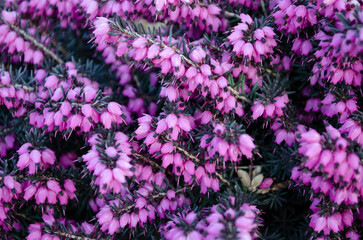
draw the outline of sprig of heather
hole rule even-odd
[[[139,1],[125,1],[121,2],[113,1],[109,1],[101,4],[96,1],[83,0],[80,5],[87,15],[89,20],[94,20],[98,17],[110,17],[117,15],[129,20],[134,20],[140,18],[149,19],[153,19],[157,18],[159,22],[170,22],[176,24],[182,24],[186,30],[191,29],[190,33],[201,32],[212,32],[225,31],[228,25],[228,21],[223,15],[221,7],[214,3],[208,3],[201,1],[159,1],[161,0],[137,2]]]
[[[8,231],[14,227],[13,222],[14,218],[13,213],[15,211],[14,204],[20,197],[21,192],[22,194],[23,189],[22,185],[16,179],[13,174],[8,172],[9,171],[0,170],[0,182],[2,186],[0,188],[0,226]]]
[[[28,28],[27,31],[23,30],[25,27],[25,21],[20,21],[20,26],[17,26],[17,13],[14,11],[9,12],[5,10],[2,10],[0,19],[4,24],[1,25],[0,36],[1,41],[0,42],[4,44],[3,50],[6,50],[10,55],[14,55],[12,60],[16,63],[22,60],[18,56],[17,58],[17,54],[23,57],[23,61],[29,63],[33,64],[38,65],[43,62],[44,54],[48,55],[54,59],[59,63],[64,63],[55,53],[45,46],[49,44],[50,40],[48,37],[44,36],[41,37],[40,41],[35,38],[36,28]]]
[[[63,239],[91,240],[100,239],[98,233],[97,235],[95,226],[89,223],[84,222],[79,226],[75,221],[67,219],[62,218],[56,219],[52,213],[43,213],[42,218],[43,222],[39,222],[35,223],[29,225],[28,229],[29,233],[26,238],[27,240],[50,239],[58,240]]]
[[[317,19],[317,15],[315,13],[315,5],[307,1],[294,1],[286,0],[284,1],[279,1],[272,15],[275,20],[275,24],[278,26],[278,30],[284,34],[289,36],[293,35],[302,36],[304,39],[306,35],[305,31],[309,28],[318,25]]]
[[[168,240],[178,239],[182,237],[202,240],[203,239],[222,239],[226,238],[249,239],[255,239],[258,235],[256,229],[260,223],[258,215],[260,212],[255,206],[247,203],[243,203],[231,196],[229,199],[223,199],[221,203],[213,206],[207,209],[203,209],[201,213],[189,209],[177,214],[173,214],[168,218],[172,219],[162,228],[162,235]]]
[[[28,114],[30,124],[40,129],[44,128],[48,131],[71,131],[79,129],[83,132],[88,132],[98,124],[102,125],[107,129],[111,128],[112,123],[121,124],[125,122],[126,116],[124,112],[128,115],[126,108],[115,102],[108,101],[108,97],[103,96],[102,90],[98,89],[98,84],[85,77],[79,76],[74,64],[70,62],[67,66],[66,76],[62,75],[53,74],[46,77],[39,71],[39,75],[42,74],[37,80],[39,82],[34,88],[12,83],[8,72],[4,72],[1,79],[3,84],[2,89],[2,95],[3,101],[7,108],[16,110],[15,116],[20,116],[31,110]],[[23,106],[26,102],[28,106]]]
[[[360,39],[363,15],[358,13],[358,9],[355,9],[348,12],[355,17],[349,18],[341,14],[337,14],[341,21],[341,24],[336,24],[334,27],[325,23],[326,28],[325,32],[321,30],[315,34],[314,39],[318,44],[319,48],[314,54],[317,60],[313,68],[313,75],[309,78],[312,85],[318,82],[330,82],[334,84],[343,83],[343,82],[348,85],[359,86],[361,85],[361,76],[362,64],[359,57],[362,55],[361,38]]]
[[[185,182],[191,185],[196,181],[202,187],[202,193],[206,192],[208,188],[212,188],[215,192],[219,190],[219,181],[220,181],[230,186],[230,183],[223,176],[222,172],[227,161],[236,162],[240,161],[241,157],[251,158],[255,147],[252,137],[245,133],[241,127],[235,123],[226,124],[212,122],[212,112],[207,111],[198,115],[198,125],[194,122],[196,118],[192,116],[185,116],[181,113],[171,112],[167,115],[161,115],[159,119],[147,115],[139,119],[139,128],[135,131],[137,140],[145,139],[142,146],[151,155],[157,159],[161,159],[163,168],[167,168],[171,165],[173,173],[177,176],[183,176]],[[193,129],[195,130],[198,128],[205,132],[196,136],[197,140],[194,144],[195,148],[188,148],[187,137]]]
[[[236,101],[236,97],[232,93],[239,95],[237,91],[230,92],[225,90],[228,84],[227,80],[223,75],[231,69],[232,64],[217,60],[213,60],[214,70],[207,64],[203,64],[206,59],[206,52],[199,47],[191,52],[189,57],[180,50],[184,45],[171,37],[162,37],[160,41],[151,34],[140,34],[130,25],[125,22],[110,22],[105,18],[100,18],[95,24],[95,42],[99,44],[107,42],[117,45],[117,50],[116,55],[120,57],[127,53],[132,58],[139,63],[154,68],[160,68],[163,75],[171,74],[181,83],[173,82],[169,86],[165,92],[165,96],[171,101],[175,101],[179,95],[185,100],[189,99],[191,94],[200,88],[204,97],[208,94],[209,90],[213,90],[211,97],[214,98],[220,94],[223,100],[219,100],[217,107],[222,113],[233,110],[239,115],[243,115],[242,104]],[[186,89],[180,93],[180,88],[174,87],[177,84],[183,84]],[[107,34],[112,28],[116,31],[112,36]],[[129,45],[134,46],[132,52],[127,46]]]
[[[267,60],[269,56],[273,53],[273,48],[277,46],[276,40],[274,39],[276,35],[271,27],[267,26],[265,22],[260,23],[256,20],[255,22],[249,15],[245,14],[241,14],[240,17],[241,21],[238,25],[234,27],[232,33],[227,37],[233,47],[232,51],[237,57],[242,56],[244,64],[248,66],[251,62],[257,64],[261,64],[263,59]]]
[[[176,211],[180,206],[181,208],[186,204],[190,204],[190,200],[185,197],[183,193],[184,189],[174,190],[170,185],[162,172],[154,173],[149,166],[138,166],[136,169],[136,184],[131,184],[128,192],[120,196],[121,197],[116,196],[106,200],[106,202],[100,206],[100,209],[96,216],[102,231],[113,235],[126,226],[129,228],[143,227],[148,222],[153,222],[156,218],[161,219],[165,218],[167,214]]]
[[[309,186],[312,190],[312,195],[316,199],[315,204],[319,207],[311,207],[314,213],[311,217],[310,227],[316,231],[316,235],[324,237],[331,236],[330,234],[337,234],[341,236],[345,234],[346,228],[352,227],[352,221],[360,221],[357,219],[353,220],[353,215],[352,211],[359,211],[359,203],[361,199],[363,188],[360,180],[363,176],[363,166],[360,160],[361,150],[355,151],[356,147],[356,143],[347,139],[336,129],[329,125],[326,128],[326,132],[321,135],[313,129],[301,133],[299,153],[304,156],[301,166],[295,167],[292,171],[292,179],[301,185]],[[350,221],[345,216],[344,225],[341,221],[343,212],[349,214]],[[323,203],[321,199],[325,199]]]
[[[88,171],[92,172],[95,177],[94,184],[99,185],[99,192],[102,194],[106,194],[112,192],[116,194],[127,191],[124,185],[127,183],[127,178],[131,178],[134,174],[133,172],[134,168],[131,162],[131,145],[127,136],[121,132],[115,132],[111,130],[106,130],[91,136],[89,140],[89,144],[91,147],[87,154],[83,155],[82,158],[86,163]]]

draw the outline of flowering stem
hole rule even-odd
[[[182,54],[180,50],[177,48],[173,46],[174,47],[171,47],[176,53],[180,55],[181,59],[185,60],[184,61],[197,68],[199,68],[199,65],[196,64],[191,60]],[[130,31],[126,29],[122,28],[122,29],[119,28],[120,31],[122,31],[127,34],[131,36],[141,38],[142,36],[138,33],[134,31]],[[152,43],[160,46],[160,47],[164,48],[168,47],[167,45],[162,42],[158,42],[154,40],[147,36],[144,37],[148,40],[148,41]]]
[[[27,86],[28,85],[16,84],[10,84],[14,86],[14,88],[18,89],[22,88],[24,91],[29,92],[34,92],[35,90],[35,88]],[[0,84],[0,88],[6,87],[10,85],[8,85]]]
[[[223,48],[212,43],[210,40],[207,39],[206,38],[204,43],[203,41],[203,45],[213,50],[218,51],[218,52],[223,54],[224,53],[230,53],[225,49],[223,49]],[[264,71],[270,75],[274,76],[278,75],[269,68],[264,67],[260,65],[261,66],[257,66],[258,70]],[[243,56],[234,56],[234,57],[243,61]]]
[[[15,24],[5,21],[3,17],[1,16],[0,15],[0,20],[1,20],[6,24],[9,26],[16,32],[24,38],[24,39],[29,41],[35,46],[41,50],[47,55],[51,57],[60,64],[64,64],[64,61],[49,49],[44,45],[38,41],[33,37],[26,32],[15,25]]]
[[[134,154],[135,157],[139,158],[144,161],[155,167],[159,169],[161,169],[161,165],[160,167],[156,162],[154,162],[140,154]]]
[[[70,103],[72,107],[78,107],[80,108],[84,105],[88,103],[83,104],[85,103],[83,103],[72,102]],[[58,102],[50,104],[54,107],[57,107],[61,105],[63,103],[65,103],[60,101]],[[94,106],[93,104],[92,106]]]
[[[97,240],[102,238],[88,238],[90,237],[79,236],[71,234],[64,232],[53,232],[52,235],[57,235],[68,239],[85,240]]]
[[[183,61],[198,69],[200,68],[200,65],[199,65],[195,63],[190,59],[184,55],[182,53],[179,49],[173,46],[169,48],[171,48],[180,56]],[[112,24],[114,24],[115,28],[117,25],[118,30],[130,36],[138,38],[142,38],[141,34],[137,33],[138,32],[128,30],[112,22]],[[250,101],[246,98],[240,95],[240,93],[239,93],[231,87],[229,86],[228,88],[236,98],[240,99],[240,100],[249,102]],[[162,42],[158,42],[151,38],[147,36],[144,36],[144,38],[148,40],[150,43],[158,45],[163,48],[169,47],[167,45]],[[216,76],[213,77],[216,78]]]

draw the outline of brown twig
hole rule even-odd
[[[58,49],[66,56],[70,55],[69,54],[69,52],[61,46],[60,47],[54,39],[50,42]]]
[[[230,86],[228,86],[228,88],[233,94],[234,96],[235,94],[235,97],[243,101],[250,103],[251,101],[251,100],[241,95],[240,94],[239,92]]]
[[[14,212],[14,214],[25,219],[26,220],[30,222],[34,222],[35,221],[24,214],[16,212]]]
[[[52,235],[56,235],[66,238],[70,239],[83,240],[99,240],[102,238],[92,238],[81,236],[79,236],[72,234],[64,232],[56,231],[51,233]]]
[[[226,17],[233,18],[231,17],[240,18],[240,16],[238,14],[230,12],[223,10],[222,9],[222,14],[226,16]]]
[[[0,88],[4,87],[8,87],[9,85],[13,85],[14,87],[15,88],[20,89],[21,87],[24,91],[29,92],[34,92],[35,90],[35,88],[27,86],[27,85],[16,84],[12,84],[12,83],[7,85],[1,84],[0,83]]]
[[[136,156],[135,157],[139,158],[153,166],[159,169],[161,169],[161,166],[156,163],[157,162],[152,161],[149,159],[140,154],[137,153],[132,155]]]
[[[289,185],[290,180],[288,180],[278,183],[274,183],[270,188],[262,189],[257,190],[257,193],[266,194],[269,192],[274,191],[276,191],[287,188]]]

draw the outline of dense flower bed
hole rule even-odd
[[[359,240],[363,233],[363,95],[362,91],[363,55],[363,3],[358,0],[121,0],[5,0],[0,2],[0,234],[5,239],[49,240],[144,239],[186,240],[219,239],[290,239],[344,239]]]

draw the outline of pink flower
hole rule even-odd
[[[55,88],[58,84],[58,78],[56,76],[52,75],[50,76],[45,79],[45,83],[44,87],[53,88]]]
[[[16,13],[15,11],[9,12],[4,10],[0,13],[2,13],[2,18],[3,16],[4,20],[10,23],[15,23],[16,21]]]
[[[167,89],[166,87],[166,92],[165,90],[166,95],[171,102],[176,101],[179,96],[177,95],[179,95],[178,91],[175,87],[171,86],[170,85]]]
[[[109,24],[108,23],[108,19],[103,17],[98,17],[96,21],[94,22],[95,28],[96,29],[92,32],[94,33],[96,37],[106,35],[110,30]],[[88,10],[92,12],[94,11]],[[98,3],[96,2],[95,2],[96,4]]]
[[[5,186],[9,188],[10,189],[14,189],[15,187],[15,180],[12,178],[14,177],[12,177],[8,175],[9,176],[4,177],[4,182]]]
[[[201,65],[200,69],[202,74],[207,77],[211,75],[212,75],[211,68],[209,65],[205,64]]]
[[[251,109],[253,111],[252,118],[255,120],[263,114],[264,110],[264,106],[259,102],[255,102],[255,103]]]
[[[242,134],[239,138],[239,148],[243,155],[244,154],[247,158],[251,158],[252,156],[252,151],[255,147],[255,146],[253,142],[253,138],[246,134]]]
[[[112,121],[112,117],[111,113],[107,112],[103,112],[101,115],[101,121],[104,126],[106,129],[110,129],[111,127]]]
[[[46,188],[42,187],[40,187],[37,191],[35,195],[35,197],[37,204],[40,204],[45,203],[45,199],[47,198],[47,192]]]
[[[178,120],[178,124],[182,130],[186,131],[187,132],[191,131],[192,129],[189,119],[185,118],[187,117],[181,116]]]
[[[154,44],[150,46],[148,50],[147,57],[147,58],[151,60],[155,58],[155,57],[159,55],[160,49],[158,45],[156,44]]]
[[[58,182],[54,180],[49,180],[48,179],[47,184],[48,189],[54,191],[56,193],[62,192],[61,191],[61,190],[60,186]]]
[[[109,112],[115,115],[120,116],[122,115],[121,105],[115,102],[111,102],[107,104],[109,105],[108,106],[107,108]]]
[[[35,187],[32,185],[28,186],[25,190],[24,198],[25,200],[29,200],[34,195],[36,191],[36,187]]]
[[[66,190],[73,193],[74,191],[75,193],[76,189],[73,181],[69,179],[65,179],[67,180],[64,180],[64,185],[63,185],[65,189]]]
[[[61,115],[68,116],[72,109],[72,108],[71,104],[67,101],[66,101],[62,103],[60,108],[60,112],[63,114]]]
[[[265,178],[261,184],[260,184],[259,188],[263,189],[268,188],[272,185],[273,181],[273,179],[271,178]]]
[[[301,54],[304,55],[308,55],[312,48],[312,45],[310,41],[308,40],[307,40],[303,42],[301,46]]]
[[[314,214],[314,218],[311,219],[310,226],[313,227],[316,232],[320,232],[325,228],[327,223],[326,218],[322,216],[320,217],[315,217],[315,216]]]
[[[197,63],[201,62],[206,56],[206,54],[204,50],[199,46],[193,50],[190,54],[189,56],[191,60]]]
[[[119,223],[120,221],[120,227],[123,228],[128,224],[130,224],[130,215],[128,213],[124,213],[120,218]]]
[[[44,57],[43,53],[41,51],[37,50],[34,52],[33,59],[33,63],[35,64],[39,64],[43,61]]]

